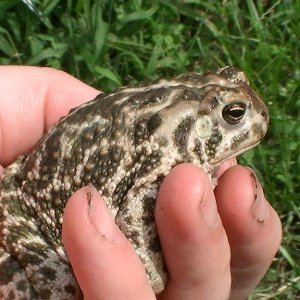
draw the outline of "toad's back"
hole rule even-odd
[[[7,299],[77,299],[81,295],[61,242],[61,232],[63,211],[67,200],[77,189],[88,184],[93,184],[106,202],[120,228],[131,242],[144,264],[150,282],[156,293],[162,290],[166,280],[166,274],[154,220],[154,208],[157,191],[162,180],[174,166],[182,162],[191,162],[203,168],[211,178],[217,168],[223,161],[240,153],[256,145],[264,137],[268,124],[268,113],[262,101],[251,89],[244,73],[232,67],[226,67],[215,73],[208,73],[204,75],[189,73],[168,81],[164,80],[154,83],[132,87],[125,87],[109,94],[101,94],[95,99],[71,111],[69,115],[59,121],[40,142],[36,149],[26,157],[20,157],[12,165],[7,168],[0,184],[0,264],[0,297]]]

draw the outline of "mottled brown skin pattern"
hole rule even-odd
[[[161,291],[166,281],[166,277],[160,245],[155,226],[154,215],[155,200],[159,186],[172,167],[183,162],[191,162],[203,168],[211,177],[222,162],[256,145],[263,137],[267,129],[268,121],[268,113],[262,101],[251,89],[244,73],[232,67],[228,67],[203,75],[192,73],[186,74],[169,81],[163,80],[159,82],[133,87],[125,87],[109,94],[101,94],[95,99],[71,111],[69,115],[59,121],[40,142],[36,149],[26,157],[21,157],[6,169],[0,185],[0,298],[9,299],[79,299],[81,294],[62,246],[61,239],[62,218],[66,201],[78,188],[92,183],[100,193],[112,212],[116,222],[132,244],[144,264],[150,282],[155,292]]]

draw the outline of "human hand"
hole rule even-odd
[[[278,216],[264,198],[262,190],[251,171],[240,166],[229,167],[232,161],[223,166],[223,174],[214,193],[205,174],[193,165],[186,164],[175,167],[165,180],[160,190],[156,207],[156,219],[165,259],[170,275],[166,288],[157,298],[161,299],[227,299],[230,292],[232,299],[244,299],[260,280],[269,266],[278,248],[281,237],[281,228]],[[147,281],[143,266],[129,243],[118,229],[97,192],[92,191],[92,220],[101,220],[100,228],[106,236],[114,237],[116,242],[109,241],[97,232],[87,216],[88,203],[86,199],[91,187],[85,187],[74,194],[66,207],[63,230],[63,240],[77,278],[86,299],[156,299]],[[45,131],[72,107],[95,97],[98,91],[87,86],[63,72],[50,69],[25,67],[0,67],[0,79],[2,90],[0,97],[0,164],[6,165],[15,159],[17,155],[31,149]]]

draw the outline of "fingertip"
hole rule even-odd
[[[281,225],[278,215],[267,200],[260,182],[255,172],[251,169],[240,165],[236,165],[226,171],[221,177],[215,191],[217,201],[218,209],[222,217],[223,224],[231,229],[235,229],[232,239],[235,235],[240,242],[244,235],[245,237],[245,241],[249,241],[249,238],[253,236],[255,242],[257,239],[257,234],[261,235],[262,232],[267,232],[275,225],[277,233]]]
[[[66,205],[63,218],[62,237],[62,241],[69,259],[73,268],[74,273],[79,284],[85,296],[97,293],[94,287],[98,285],[97,278],[97,273],[94,269],[97,265],[97,249],[102,241],[105,247],[105,238],[100,235],[90,221],[88,216],[89,214],[89,205],[92,197],[97,198],[102,204],[102,201],[99,195],[93,191],[91,195],[90,187],[86,186],[76,191],[70,198]]]
[[[251,226],[251,223],[255,223],[258,225],[262,225],[267,222],[269,215],[269,204],[266,200],[261,186],[254,172],[248,168],[238,165],[236,165],[226,171],[220,178],[215,191],[219,211],[222,216],[222,220],[226,229],[227,224],[230,228],[234,227],[240,234],[239,239],[245,234],[250,233],[245,231],[243,226],[240,224],[249,224],[249,230],[261,230],[255,226]],[[249,239],[248,235],[245,239]]]
[[[164,180],[159,190],[156,206],[156,218],[159,229],[163,232],[162,234],[172,231],[172,227],[175,225],[178,231],[177,234],[184,236],[189,232],[194,225],[186,222],[186,216],[185,212],[191,211],[195,212],[199,212],[199,206],[209,184],[206,174],[200,169],[194,165],[190,164],[182,164],[173,168]]]
[[[190,197],[191,193],[193,197],[201,199],[203,194],[205,193],[206,189],[209,184],[207,176],[203,170],[192,164],[188,163],[184,163],[174,167],[170,172],[165,178],[159,190],[158,197],[160,202],[160,198],[165,197],[169,200],[173,200],[167,196],[171,193],[177,196],[179,201],[184,198],[188,195]]]

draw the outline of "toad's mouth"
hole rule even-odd
[[[225,161],[244,153],[245,152],[257,146],[260,142],[259,140],[257,143],[249,145],[249,146],[242,149],[230,155],[229,155],[223,159],[221,160],[216,160],[215,163],[216,165],[220,165],[225,162]]]

